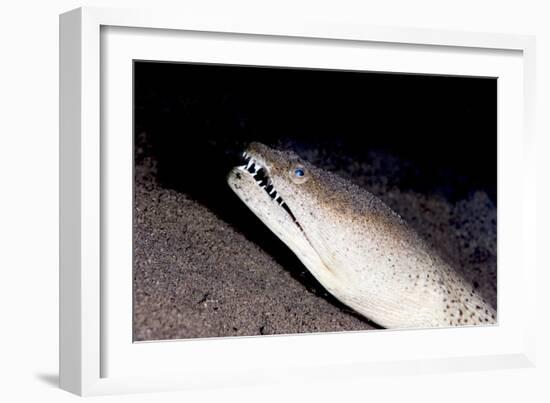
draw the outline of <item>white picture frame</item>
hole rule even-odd
[[[535,81],[534,38],[530,36],[348,25],[326,21],[271,21],[267,18],[222,20],[141,10],[81,8],[60,16],[60,386],[81,396],[280,382],[292,383],[312,379],[334,380],[382,373],[395,374],[533,366],[534,358],[534,313],[535,267],[531,245],[523,240],[532,220],[521,220],[534,202],[532,181],[527,180],[534,168],[525,158],[532,135]],[[435,74],[481,75],[499,77],[499,233],[499,325],[491,327],[345,333],[142,343],[131,342],[131,277],[127,276],[131,214],[127,205],[131,173],[131,103],[131,74],[128,68],[132,59],[143,59],[336,68],[348,68]],[[320,58],[313,52],[291,52],[296,44],[338,53],[340,58]],[[361,58],[362,52],[380,52],[368,62]],[[108,271],[114,261],[125,270]],[[258,51],[268,43],[270,52]],[[112,164],[115,157],[124,163]]]

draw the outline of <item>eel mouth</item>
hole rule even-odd
[[[241,154],[241,165],[237,166],[238,170],[248,175],[252,176],[258,186],[265,191],[272,201],[278,204],[281,208],[285,210],[296,226],[302,231],[303,230],[299,222],[294,214],[275,187],[275,186],[269,174],[269,171],[264,163],[263,163],[257,158],[245,151]]]
[[[242,153],[240,163],[233,168],[228,176],[228,184],[237,195],[254,214],[277,236],[289,247],[317,279],[328,286],[329,291],[335,289],[330,285],[337,281],[336,274],[326,265],[307,235],[307,227],[300,223],[295,214],[281,195],[275,183],[284,183],[285,178],[270,174],[271,165],[261,153],[257,153],[251,148]]]

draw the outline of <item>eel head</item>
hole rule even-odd
[[[322,172],[301,159],[293,152],[272,149],[260,143],[251,143],[242,156],[241,165],[231,169],[227,179],[229,186],[257,217],[289,247],[320,282],[331,292],[337,287],[337,274],[324,261],[311,235],[316,232],[321,218],[313,219],[317,210],[316,205],[319,201],[319,176]]]

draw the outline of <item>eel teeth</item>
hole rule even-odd
[[[245,151],[242,154],[242,165],[239,167],[250,173],[258,186],[266,192],[272,200],[278,203],[290,216],[293,222],[301,229],[300,224],[282,197],[278,193],[271,178],[269,177],[269,173],[266,167],[265,167]]]

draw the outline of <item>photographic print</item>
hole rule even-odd
[[[496,78],[404,74],[376,72],[134,61],[133,333],[135,341],[353,331],[491,325],[497,324],[497,82]]]

